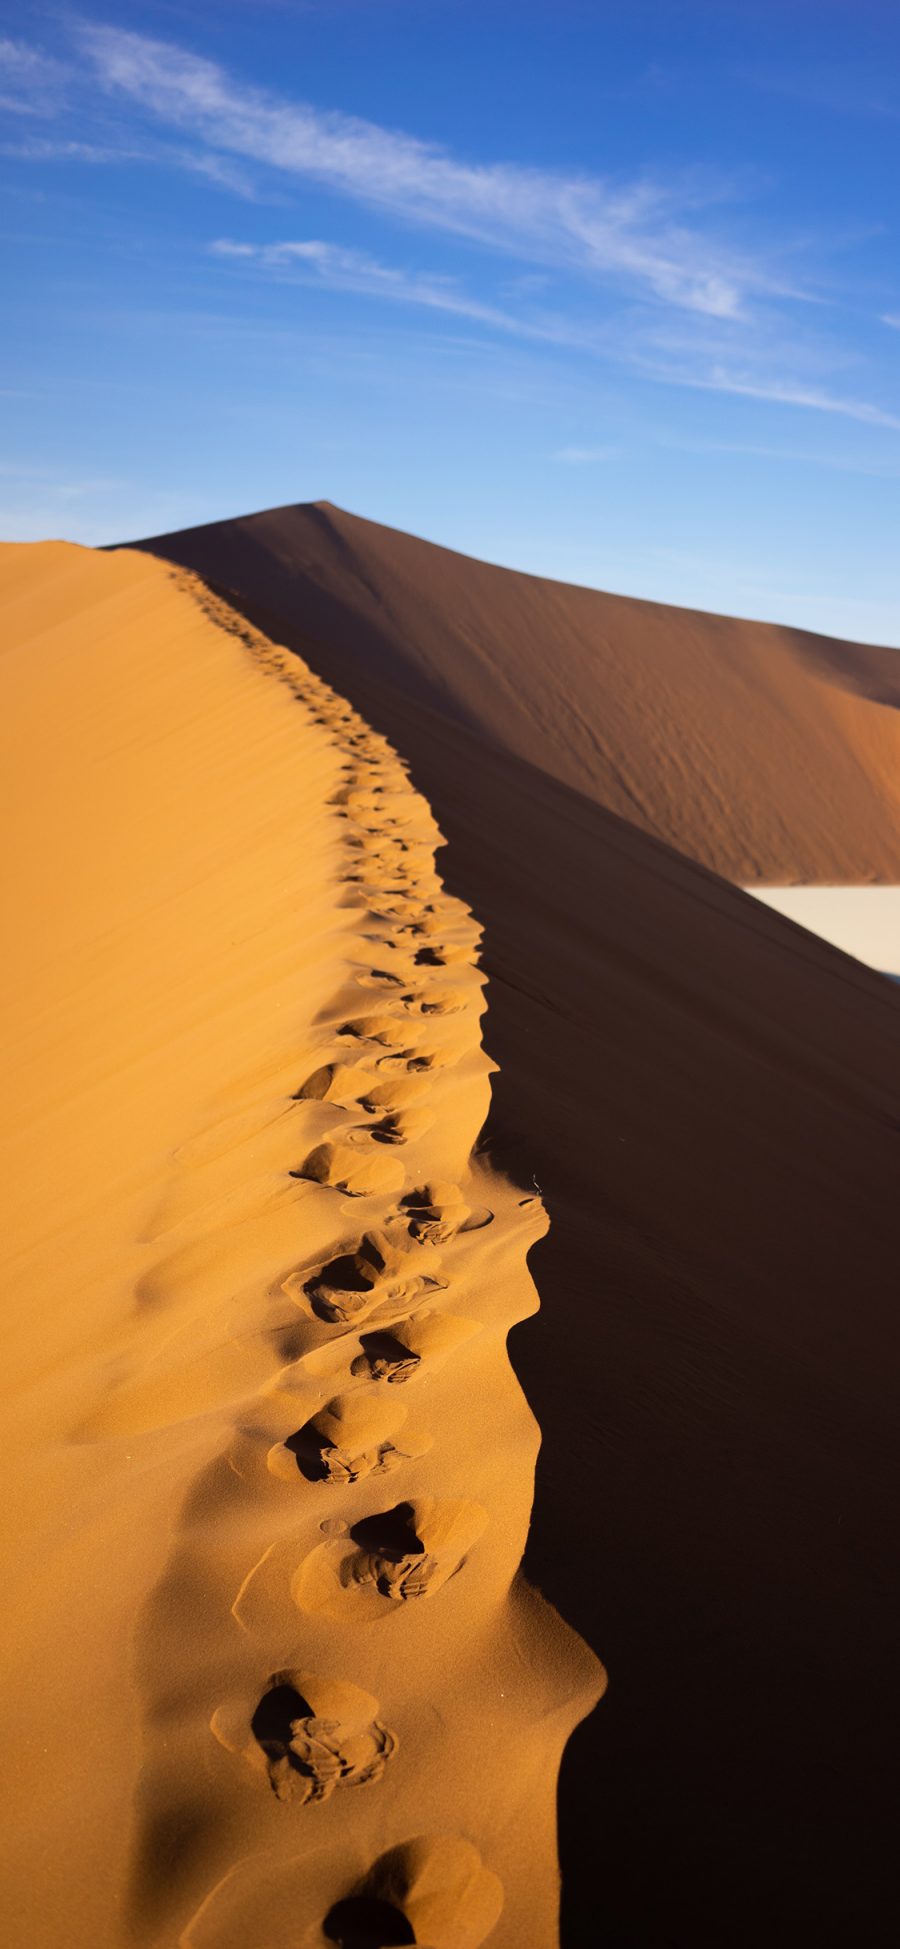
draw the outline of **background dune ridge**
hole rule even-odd
[[[527,1531],[537,1430],[505,1354],[508,1327],[535,1307],[524,1251],[544,1227],[542,1207],[471,1151],[489,1104],[476,926],[433,871],[438,830],[393,753],[327,686],[267,644],[189,579],[142,558],[52,547],[3,551],[9,781],[21,833],[10,894],[23,926],[3,1000],[18,1055],[6,1273],[13,1293],[5,1374],[15,1408],[5,1502],[15,1586],[4,1629],[4,1681],[21,1818],[6,1825],[6,1883],[20,1939],[98,1946],[136,1937],[159,1944],[323,1943],[322,1922],[337,1902],[387,1901],[438,1949],[556,1937],[555,1758],[603,1683],[596,1660],[516,1573]]]
[[[300,619],[307,638],[339,655],[343,691],[375,678],[547,773],[737,883],[900,881],[900,682],[895,651],[837,641],[796,630],[619,597],[492,566],[321,503],[287,507],[155,538],[140,545],[188,566],[270,617]]]

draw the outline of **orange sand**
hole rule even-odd
[[[6,1437],[2,1502],[7,1584],[1,1635],[8,1810],[2,1862],[7,1940],[56,1949],[112,1949],[131,1941],[202,1949],[319,1949],[334,1904],[387,1900],[437,1949],[552,1943],[556,1933],[555,1773],[565,1739],[601,1689],[596,1661],[517,1575],[529,1518],[537,1429],[505,1356],[506,1331],[536,1305],[524,1252],[545,1227],[541,1205],[470,1154],[489,1106],[476,926],[433,872],[436,827],[391,750],[302,667],[241,627],[187,578],[144,556],[50,545],[2,551],[4,788],[16,845],[7,866],[12,939],[0,1000],[9,1035],[4,1244]]]
[[[433,1949],[554,1949],[557,1939],[556,1770],[565,1949],[783,1949],[881,1941],[894,1895],[896,1398],[900,992],[695,864],[750,878],[897,879],[896,680],[891,654],[513,577],[325,508],[284,510],[153,544],[235,592],[245,622],[199,585],[144,555],[10,548],[1,557],[12,949],[2,972],[13,1098],[7,1127],[4,1703],[7,1732],[3,1878],[9,1940],[58,1949],[324,1949],[378,1918]],[[505,1333],[536,1306],[524,1254],[533,1241],[543,1308],[512,1336],[509,1366]]]

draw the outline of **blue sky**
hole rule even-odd
[[[286,502],[321,498],[494,560],[627,593],[778,620],[900,646],[897,528],[900,481],[900,9],[890,0],[555,1],[457,0],[185,0],[81,10],[0,3],[0,167],[5,209],[0,535],[113,541]]]

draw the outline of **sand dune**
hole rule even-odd
[[[735,882],[900,882],[900,685],[896,653],[781,628],[617,597],[489,566],[323,504],[278,509],[141,543],[234,592],[278,635],[278,617],[287,616],[310,644],[327,646],[336,684],[353,697],[360,683],[376,678],[556,778]]]
[[[530,1514],[537,1428],[506,1355],[506,1332],[537,1304],[524,1256],[546,1227],[542,1205],[472,1150],[489,1106],[478,926],[433,870],[437,827],[390,747],[297,660],[260,639],[188,578],[144,557],[53,546],[3,550],[5,778],[18,839],[7,888],[16,946],[2,979],[13,1097],[4,1158],[7,1436],[3,1501],[8,1583],[2,1636],[7,1785],[3,1878],[7,1941],[83,1949],[134,1942],[225,1949],[326,1945],[413,1939],[444,1949],[554,1941],[557,1928],[556,1771],[565,1739],[603,1689],[600,1664],[518,1574]]]
[[[566,1748],[560,1794],[564,1945],[648,1949],[881,1941],[892,1898],[896,1574],[887,1552],[897,1478],[896,1173],[900,1102],[900,999],[887,982],[800,932],[643,830],[645,826],[737,877],[897,877],[890,664],[879,654],[562,590],[473,565],[326,510],[292,510],[168,539],[165,549],[226,584],[405,753],[447,839],[444,879],[484,923],[488,1050],[497,1063],[486,1153],[543,1193],[552,1225],[534,1255],[542,1313],[513,1336],[512,1355],[543,1434],[525,1568],[610,1668],[610,1693]],[[603,661],[614,673],[591,717],[587,693]],[[675,641],[681,675],[661,685],[660,662]],[[627,657],[602,637],[619,613]],[[609,752],[629,767],[616,800]],[[598,718],[625,713],[607,746]]]
[[[9,1586],[2,1633],[8,1793],[2,1867],[9,1939],[63,1949],[283,1949],[410,1939],[437,1949],[553,1949],[557,1939],[557,1768],[563,1949],[735,1949],[881,1940],[892,1900],[896,1576],[888,1549],[897,1480],[896,1151],[900,1117],[900,997],[890,984],[782,920],[659,838],[748,876],[799,873],[894,876],[889,667],[872,653],[692,618],[656,720],[649,675],[664,653],[651,611],[616,641],[590,717],[601,640],[578,617],[613,600],[506,576],[320,509],[176,537],[170,551],[238,591],[244,621],[189,575],[142,554],[44,546],[0,555],[12,949],[2,975],[12,1100],[6,1142],[5,1536]],[[620,754],[629,820],[608,809]],[[733,732],[745,690],[747,757]],[[780,781],[763,746],[783,738]]]

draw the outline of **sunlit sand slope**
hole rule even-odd
[[[360,682],[377,679],[517,756],[736,882],[900,882],[900,659],[894,650],[845,643],[805,632],[605,594],[491,566],[321,503],[287,507],[154,539],[143,545],[192,568],[271,616],[297,616],[311,645],[340,643],[340,688],[353,696]]]
[[[537,1305],[524,1254],[546,1227],[542,1207],[472,1152],[490,1102],[476,923],[435,874],[436,826],[390,747],[297,662],[258,637],[189,579],[145,557],[47,545],[2,554],[4,791],[15,838],[5,891],[14,940],[1,977],[9,1101],[4,1152],[3,1704],[6,1787],[3,1877],[6,1940],[72,1949],[139,1943],[232,1949],[355,1943],[374,1917],[436,1949],[556,1942],[555,1783],[563,1743],[604,1685],[599,1664],[517,1574],[529,1520],[538,1430],[506,1357],[506,1332]]]

